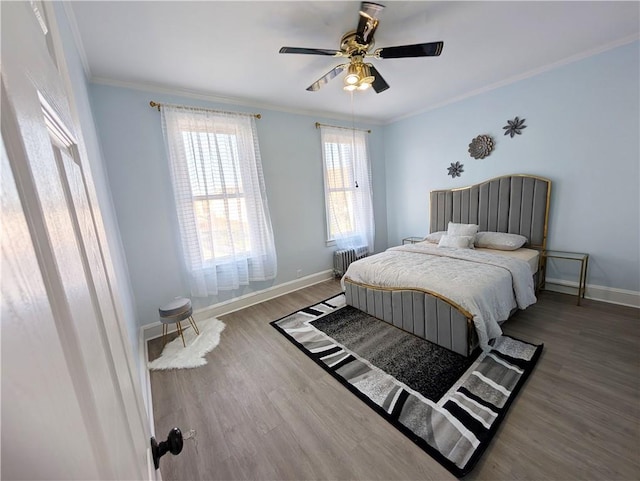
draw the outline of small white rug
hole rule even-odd
[[[182,339],[179,335],[165,346],[160,357],[148,364],[149,370],[185,369],[199,367],[207,364],[205,357],[207,353],[211,352],[220,342],[220,335],[226,326],[224,323],[216,318],[211,318],[206,320],[196,322],[201,335],[196,335],[195,331],[191,327],[183,331],[186,347],[183,347]]]

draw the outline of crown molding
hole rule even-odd
[[[92,83],[168,95],[172,95],[219,103],[274,111],[307,116],[319,116],[325,118],[350,122],[357,122],[371,125],[384,126],[456,103],[541,74],[625,45],[640,40],[640,34],[634,34],[598,47],[528,71],[491,84],[412,112],[386,120],[382,120],[365,117],[352,118],[351,116],[327,111],[289,108],[245,98],[229,97],[222,96],[202,91],[172,87],[148,82],[134,82],[124,81],[90,75],[90,71],[73,12],[68,1],[63,1],[65,8],[80,57],[88,79]]]
[[[92,77],[88,80],[92,83],[147,92],[195,99],[218,103],[247,107],[251,109],[261,109],[300,115],[320,117],[328,119],[345,121],[350,123],[354,121],[360,123],[371,125],[385,125],[382,121],[374,119],[361,117],[352,118],[351,116],[334,113],[315,110],[297,109],[293,109],[253,100],[238,98],[220,96],[200,91],[173,87],[145,82],[131,82],[123,81],[101,77]]]
[[[631,43],[640,40],[640,34],[634,34],[632,35],[598,47],[528,71],[466,93],[435,104],[425,108],[393,118],[384,123],[387,125],[456,103],[469,98],[521,81],[564,66]]]

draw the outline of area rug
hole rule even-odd
[[[160,357],[149,363],[147,367],[151,370],[183,369],[200,367],[207,364],[206,354],[212,351],[220,342],[220,335],[226,326],[223,322],[215,318],[211,318],[206,320],[197,322],[198,329],[200,333],[198,336],[192,328],[188,328],[183,331],[186,347],[184,347],[180,336],[178,336],[170,342],[165,345]]]
[[[345,304],[345,295],[341,294],[270,323],[281,333],[352,392],[455,475],[461,477],[471,471],[493,437],[511,404],[533,369],[543,349],[543,345],[535,345],[507,336],[497,338],[488,352],[478,351],[467,358],[415,336]]]

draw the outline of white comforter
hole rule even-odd
[[[437,293],[453,301],[472,314],[481,348],[488,349],[488,341],[502,334],[499,322],[506,320],[514,306],[523,309],[536,302],[533,279],[528,263],[519,259],[467,249],[441,248],[434,244],[420,243],[390,248],[386,251],[354,262],[350,265],[343,279],[349,279],[354,282],[381,287],[398,287],[423,289]]]

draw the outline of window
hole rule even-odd
[[[327,142],[324,147],[325,148],[326,190],[328,207],[327,212],[327,228],[329,240],[335,240],[340,234],[351,235],[355,234],[354,202],[355,188],[355,181],[353,173],[353,164],[352,145],[343,143]]]
[[[251,251],[251,246],[245,196],[240,171],[236,136],[224,133],[192,132],[182,131],[189,173],[189,178],[192,190],[193,203],[203,260],[209,263],[223,262],[234,254],[247,258]]]
[[[243,114],[233,114],[163,105],[161,109],[165,136],[167,143],[186,270],[190,282],[192,296],[216,295],[219,290],[232,290],[253,281],[273,279],[276,274],[276,257],[271,224],[267,203],[254,118]]]
[[[328,241],[335,241],[339,248],[353,248],[367,246],[372,253],[374,230],[371,182],[366,136],[366,132],[332,127],[321,126],[322,147],[323,153],[327,233]]]

